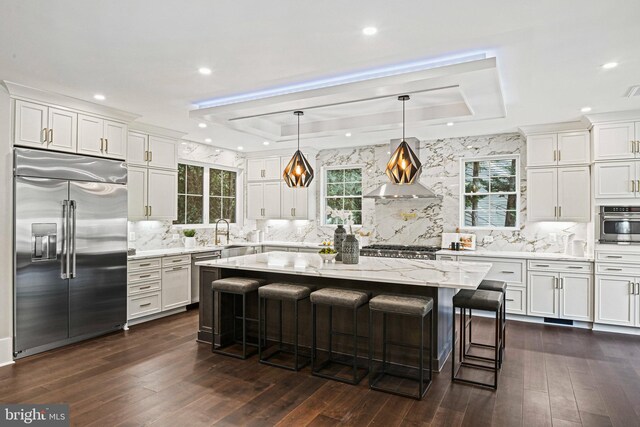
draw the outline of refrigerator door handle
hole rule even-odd
[[[71,219],[71,229],[70,238],[69,255],[71,258],[71,269],[69,275],[71,279],[76,277],[76,212],[77,206],[75,200],[69,200],[69,212]]]
[[[61,279],[68,279],[69,277],[70,260],[69,259],[69,200],[63,200],[62,203],[63,210],[62,215],[63,235],[62,238],[62,253],[61,262],[62,266],[61,270]]]

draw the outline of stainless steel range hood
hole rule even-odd
[[[373,191],[364,195],[363,198],[384,199],[416,199],[420,198],[425,199],[442,199],[442,197],[435,194],[435,192],[415,180],[416,182],[409,184],[396,184],[389,182],[382,185]],[[419,158],[419,141],[416,137],[406,138],[407,143],[409,144]],[[392,152],[397,148],[402,139],[393,139],[390,143],[390,152]]]

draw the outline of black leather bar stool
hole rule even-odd
[[[504,351],[506,343],[506,300],[507,282],[485,279],[480,284],[477,289],[490,291],[499,292],[503,295],[501,331],[502,336],[501,341],[502,342],[499,362],[501,367],[504,359]],[[472,326],[472,310],[469,310],[469,316],[466,323],[469,330],[469,347],[493,348],[492,344],[481,343],[473,341]],[[464,354],[466,356],[483,360],[489,360],[486,358]]]
[[[365,306],[371,296],[370,292],[331,288],[325,288],[311,293],[310,297],[312,305],[312,375],[348,383],[354,385],[358,384],[368,373],[368,367],[358,366],[358,338],[369,338],[357,335],[357,319],[358,309]],[[328,359],[318,365],[317,358],[317,307],[320,305],[328,306],[329,310],[328,351]],[[333,331],[333,307],[340,307],[352,310],[353,314],[352,333]],[[347,361],[338,360],[333,357],[333,335],[350,336],[353,340],[353,353],[349,355]],[[335,364],[342,365],[352,368],[351,378],[323,372]],[[361,374],[357,374],[359,370],[365,371]]]
[[[499,292],[483,290],[460,290],[453,298],[452,358],[452,372],[451,377],[453,381],[489,387],[497,389],[499,367],[501,347],[501,335],[503,295]],[[483,365],[478,363],[468,362],[469,357],[466,354],[466,347],[465,326],[466,322],[465,315],[467,309],[472,310],[481,310],[495,312],[495,327],[494,344],[492,347],[494,351],[494,356],[490,360],[493,365]],[[493,371],[494,375],[494,379],[493,384],[463,378],[459,377],[459,371],[461,367],[466,367],[479,369]],[[461,329],[461,335],[459,343],[460,347],[459,356],[460,354],[459,367],[456,358],[456,339],[457,337],[455,323],[456,309],[461,308],[461,317],[460,321]]]
[[[259,347],[259,360],[261,363],[295,371],[299,370],[310,363],[310,356],[305,357],[304,361],[300,363],[298,340],[299,338],[299,303],[308,299],[314,287],[285,283],[272,283],[258,288],[259,300],[259,342],[265,342],[265,348]],[[270,299],[279,301],[279,323],[278,348],[269,355],[265,355],[265,350],[269,350],[266,344],[268,340],[267,331],[267,301]],[[283,339],[283,301],[292,302],[294,307],[294,325],[293,350],[288,350],[284,348]],[[269,360],[281,354],[286,354],[293,355],[293,366]]]
[[[249,353],[247,351],[247,346],[260,347],[260,342],[257,344],[247,342],[247,321],[258,323],[258,319],[248,318],[246,315],[246,300],[248,295],[257,291],[260,286],[264,285],[266,281],[261,279],[242,277],[231,277],[212,281],[212,290],[214,299],[217,292],[221,298],[223,294],[231,294],[233,298],[233,339],[234,343],[224,346],[216,347],[214,342],[212,345],[212,352],[242,359],[246,359],[252,355],[257,353],[257,349]],[[242,353],[240,354],[224,350],[234,344],[242,344]],[[237,301],[238,297],[241,297],[242,312],[241,316],[237,316],[236,311]],[[237,324],[239,319],[241,322],[242,333],[240,341],[237,337]]]
[[[420,400],[431,386],[432,380],[432,371],[434,340],[433,299],[429,297],[413,296],[379,295],[369,301],[370,314],[369,329],[370,342],[369,361],[369,388]],[[419,345],[412,345],[388,340],[387,333],[387,315],[395,315],[411,317],[418,319],[420,324]],[[418,372],[415,376],[401,372],[397,367],[387,363],[387,350],[390,345],[396,347],[416,349],[419,351],[419,360],[417,368]],[[374,312],[382,313],[382,368],[380,372],[376,372],[373,358]],[[415,381],[418,385],[417,393],[403,392],[389,386],[380,385],[387,376]],[[429,340],[428,377],[426,383],[424,376],[424,325],[426,317],[429,317]]]

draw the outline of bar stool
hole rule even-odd
[[[370,342],[369,361],[369,387],[372,389],[421,400],[424,395],[431,385],[434,342],[433,299],[429,297],[412,296],[379,295],[369,301],[370,314],[369,329]],[[420,345],[409,345],[405,343],[392,342],[387,340],[387,314],[412,317],[418,319],[420,323]],[[388,345],[419,350],[418,374],[414,376],[393,371],[387,367],[387,351]],[[382,369],[380,373],[376,374],[373,361],[373,316],[376,311],[382,313],[383,320],[382,325],[383,330],[382,335]],[[378,385],[380,381],[387,377],[392,377],[411,380],[418,382],[418,390],[416,394],[398,391],[389,387]],[[428,314],[430,327],[429,337],[428,380],[424,382],[424,321]]]
[[[312,357],[311,361],[312,365],[312,375],[348,383],[354,385],[358,384],[368,373],[368,367],[358,367],[358,338],[369,338],[357,335],[357,317],[358,309],[366,305],[371,296],[371,292],[365,292],[352,290],[331,288],[325,288],[311,293],[310,297],[312,305]],[[329,355],[328,359],[317,366],[317,305],[323,305],[328,306],[329,312],[328,351]],[[352,333],[337,332],[333,330],[333,306],[349,309],[353,311]],[[353,340],[353,352],[348,361],[341,361],[333,358],[333,335],[352,336]],[[337,364],[353,368],[352,378],[345,378],[335,374],[330,374],[322,372],[333,364]],[[363,369],[365,373],[358,375],[358,369]]]
[[[452,372],[451,377],[453,381],[489,387],[497,390],[497,383],[499,367],[501,346],[501,329],[503,297],[502,293],[484,290],[460,290],[453,298],[452,358]],[[467,361],[466,348],[465,326],[466,322],[465,316],[467,309],[489,311],[495,313],[495,333],[493,349],[494,349],[494,357],[485,359],[493,362],[493,366],[477,364]],[[493,371],[494,375],[494,380],[493,384],[486,383],[482,382],[458,377],[459,370],[462,366],[479,369]],[[461,313],[460,366],[457,366],[455,347],[456,335],[455,319],[456,313],[456,308],[461,308]]]
[[[501,293],[503,297],[501,330],[502,336],[502,341],[499,363],[501,367],[504,359],[504,351],[506,343],[506,300],[507,282],[485,279],[480,284],[477,289],[497,292]],[[492,344],[479,343],[473,341],[472,332],[472,310],[469,310],[469,317],[466,324],[469,330],[469,347],[493,348]],[[486,358],[466,354],[466,346],[465,348],[465,356],[486,360]]]
[[[246,318],[246,299],[249,294],[257,291],[260,286],[264,285],[266,281],[262,279],[239,277],[230,277],[212,281],[212,290],[214,298],[217,291],[221,298],[223,294],[231,294],[233,298],[233,339],[234,343],[216,348],[215,343],[212,343],[212,352],[241,359],[247,359],[258,351],[247,353],[247,346],[259,347],[261,343],[255,344],[247,342],[247,321],[258,323],[258,319]],[[242,353],[239,354],[223,350],[234,344],[242,344]],[[238,317],[236,314],[236,301],[238,296],[241,296],[242,304],[242,315]],[[242,336],[239,342],[236,336],[238,319],[242,321]]]
[[[259,341],[261,344],[264,340],[266,350],[267,337],[267,300],[279,300],[279,328],[278,349],[267,356],[263,356],[263,349],[261,345],[259,348],[259,362],[265,364],[291,370],[298,371],[310,363],[310,357],[306,357],[306,361],[301,364],[299,362],[299,349],[298,342],[299,336],[298,307],[300,302],[308,299],[314,287],[284,283],[272,283],[258,288],[259,300],[258,304],[259,310]],[[293,302],[294,308],[294,336],[293,351],[286,350],[283,346],[283,301]],[[288,354],[294,356],[293,366],[291,366],[271,361],[270,359],[280,354]]]

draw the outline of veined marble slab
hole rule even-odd
[[[267,252],[267,253],[248,255],[225,259],[197,262],[197,266],[277,273],[293,274],[340,279],[436,287],[441,287],[463,289],[476,289],[492,267],[490,263],[401,259],[373,257],[360,257],[360,263],[355,265],[339,263],[323,263],[320,255],[311,253]]]

